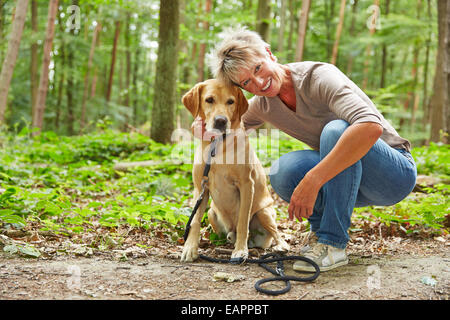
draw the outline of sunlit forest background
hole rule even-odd
[[[429,0],[320,0],[308,1],[286,0],[220,0],[166,1],[177,5],[177,17],[167,18],[174,24],[179,38],[176,51],[169,57],[159,58],[176,60],[176,86],[174,90],[174,106],[154,103],[160,91],[164,91],[156,81],[164,72],[158,71],[158,30],[160,23],[160,1],[152,0],[127,1],[97,0],[24,1],[0,0],[0,59],[5,70],[8,44],[12,37],[20,43],[9,89],[0,93],[6,95],[5,105],[0,106],[0,117],[9,130],[17,132],[31,124],[45,131],[52,131],[59,135],[76,135],[93,130],[99,121],[123,131],[137,130],[150,135],[150,126],[160,127],[160,120],[151,118],[155,108],[166,108],[169,114],[173,113],[171,128],[190,126],[192,119],[181,104],[179,97],[197,82],[212,77],[205,61],[208,52],[220,38],[220,32],[229,27],[245,26],[260,33],[271,46],[280,63],[308,60],[334,63],[370,96],[385,116],[401,134],[411,140],[414,145],[421,145],[430,140],[433,85],[438,44],[438,2]],[[41,102],[36,102],[42,80],[42,72],[45,68],[45,41],[50,37],[51,45],[48,50],[48,88]],[[13,25],[22,4],[30,2],[23,12],[24,27],[21,37],[14,34]],[[54,29],[52,36],[47,32],[50,19]],[[437,129],[437,141],[444,133],[442,127]],[[51,16],[51,6],[56,8]],[[33,112],[37,115],[33,124]]]

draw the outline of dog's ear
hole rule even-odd
[[[205,85],[203,82],[196,85],[190,90],[182,97],[182,102],[186,108],[190,111],[194,118],[196,118],[200,112],[201,98],[202,94],[202,89],[203,89]]]
[[[240,121],[242,116],[248,109],[248,103],[247,99],[244,94],[240,88],[236,87],[237,95],[237,112],[239,117],[239,121]]]

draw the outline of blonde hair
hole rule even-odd
[[[223,39],[208,55],[208,64],[213,75],[216,79],[226,82],[228,85],[233,84],[239,86],[238,74],[243,68],[247,70],[253,68],[256,59],[269,57],[267,49],[270,49],[270,45],[263,40],[258,33],[248,30],[244,27],[236,29],[227,29],[222,33]]]

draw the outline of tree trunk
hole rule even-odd
[[[204,81],[205,77],[205,63],[206,47],[206,43],[204,42],[200,44],[199,56],[198,61],[198,77],[197,81],[200,82]],[[205,7],[205,15],[207,15],[210,13],[212,5],[212,0],[206,0]],[[203,28],[205,33],[207,33],[209,29],[209,25],[208,21],[204,21],[203,24]]]
[[[289,31],[287,48],[288,56],[288,61],[293,61],[295,53],[293,47],[293,42],[294,44],[293,37],[294,33],[295,35],[296,23],[296,15],[295,4],[294,0],[289,0],[289,12],[290,16],[289,21]]]
[[[270,19],[271,11],[270,0],[258,0],[256,30],[260,35],[265,42],[269,43],[270,41]]]
[[[141,25],[139,21],[137,24],[135,35],[136,34],[137,47],[136,49],[133,68],[132,81],[133,103],[132,102],[133,108],[133,118],[132,116],[134,126],[137,126],[138,111],[139,95],[138,90],[138,86],[139,66],[141,65],[140,60],[141,50],[140,41],[140,37]],[[145,71],[145,66],[144,69]]]
[[[38,94],[36,100],[36,106],[32,124],[33,128],[38,128],[39,130],[32,132],[33,136],[39,134],[43,127],[43,120],[44,116],[46,99],[48,87],[48,80],[49,66],[51,58],[50,54],[51,54],[55,28],[55,22],[56,16],[58,9],[58,0],[50,0],[48,13],[47,26],[46,36],[44,44],[43,53],[43,59],[41,72],[39,84]]]
[[[115,65],[116,59],[117,46],[120,32],[120,21],[116,21],[115,26],[115,32],[113,48],[111,56],[111,64],[108,83],[106,95],[106,101],[109,102],[111,97],[112,88],[114,72]]]
[[[278,37],[278,51],[279,53],[283,52],[284,44],[284,38],[286,22],[286,14],[287,0],[281,0],[280,17],[280,25]]]
[[[178,52],[179,20],[179,0],[174,0],[168,1],[160,0],[160,19],[158,39],[158,56],[155,83],[154,87],[158,89],[155,90],[154,103],[152,111],[151,138],[157,142],[166,143],[170,142],[171,135],[174,128],[174,113],[175,105],[177,72]]]
[[[383,44],[382,47],[382,54],[381,71],[380,88],[384,88],[385,87],[386,69],[386,61],[388,53],[387,52],[387,48],[386,44]],[[389,14],[390,0],[386,0],[385,3],[385,15],[388,16]]]
[[[413,63],[411,71],[411,75],[413,79],[413,86],[412,90],[408,92],[407,97],[404,103],[404,109],[405,115],[409,109],[411,111],[411,115],[410,130],[413,130],[415,123],[415,118],[417,105],[416,90],[418,79],[418,75],[417,71],[420,48],[417,42],[415,42],[413,50]],[[417,19],[420,20],[421,4],[421,0],[417,0]],[[404,120],[400,122],[400,129],[404,123],[405,118],[401,120]],[[410,106],[412,100],[412,109]]]
[[[302,7],[300,15],[299,27],[298,34],[298,38],[296,50],[296,55],[295,60],[298,61],[302,61],[305,42],[308,19],[311,1],[312,0],[303,0],[302,3]]]
[[[351,23],[350,27],[349,32],[350,37],[353,38],[355,35],[355,31],[356,15],[358,0],[354,0],[352,7]],[[350,76],[351,76],[352,71],[353,67],[353,53],[351,52],[348,57],[347,64],[347,75]]]
[[[60,77],[58,87],[57,101],[56,105],[55,116],[55,129],[59,129],[61,114],[61,109],[63,94],[63,90],[65,87],[65,76],[66,72],[65,67],[65,61],[66,53],[64,37],[65,27],[59,15],[57,15],[58,23],[60,30],[61,37],[60,40],[59,54],[61,58],[60,69],[58,73]]]
[[[3,9],[4,5],[4,0],[0,0],[0,43],[3,43],[4,41],[3,33],[4,25],[4,13]],[[3,48],[4,47],[0,46],[0,61],[3,61]]]
[[[425,130],[426,124],[428,124],[430,119],[429,115],[430,113],[428,107],[429,103],[428,102],[428,83],[429,61],[430,47],[431,43],[432,31],[430,27],[429,33],[426,41],[425,60],[423,72],[423,88],[422,107],[423,111],[422,126],[422,130]],[[428,24],[430,25],[432,16],[431,15],[431,0],[427,0],[427,12]]]
[[[431,128],[430,141],[437,142],[441,141],[445,143],[449,142],[448,133],[448,110],[450,103],[449,99],[450,81],[450,29],[450,5],[447,0],[438,0],[438,49],[434,82],[434,92],[430,102],[431,106]]]
[[[327,56],[325,60],[330,61],[331,56],[332,52],[332,41],[331,36],[332,22],[334,18],[335,0],[325,0],[325,14],[323,15],[324,19],[324,23],[326,28],[326,46]]]
[[[90,71],[92,67],[92,65],[95,49],[97,41],[98,35],[101,29],[101,24],[97,20],[97,24],[94,30],[91,45],[88,63],[86,73],[84,79],[84,89],[82,101],[81,115],[80,124],[80,132],[84,129],[86,120],[86,104],[88,96],[89,86],[89,79]]]
[[[32,118],[35,112],[35,108],[38,86],[39,79],[38,72],[38,45],[36,40],[36,35],[38,32],[38,7],[37,0],[31,0],[31,20],[32,34],[35,41],[32,42],[31,47],[30,83],[31,89],[31,102],[32,112],[31,111]]]
[[[341,0],[340,11],[339,17],[339,21],[336,32],[336,36],[333,48],[331,63],[335,65],[337,61],[338,51],[339,42],[344,22],[344,18],[345,10],[346,0]]]
[[[130,94],[131,72],[131,56],[130,45],[131,47],[130,40],[130,24],[131,14],[127,13],[126,17],[126,21],[124,33],[125,41],[125,50],[126,66],[125,73],[126,71],[125,80],[125,86],[124,105],[128,107],[129,107],[130,103]],[[128,123],[129,120],[128,117],[129,112],[125,116],[125,123]]]
[[[12,26],[11,36],[8,44],[8,48],[0,75],[0,126],[4,121],[5,114],[7,103],[8,93],[14,69],[19,49],[25,21],[28,4],[28,0],[17,0],[15,16]]]
[[[369,69],[369,63],[371,59],[371,54],[372,48],[371,44],[368,44],[366,48],[366,52],[365,57],[363,75],[363,81],[362,88],[363,90],[367,88],[368,77]],[[374,10],[373,14],[371,17],[370,24],[369,28],[371,37],[375,32],[377,23],[378,16],[376,11]],[[379,0],[374,0],[374,6],[375,6],[379,8]]]

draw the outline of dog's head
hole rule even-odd
[[[230,129],[234,129],[239,128],[241,117],[248,109],[248,102],[240,88],[233,86],[229,86],[215,79],[211,79],[203,82],[199,83],[183,96],[182,102],[194,117],[200,116],[206,122],[206,130],[210,131],[217,130],[223,133]]]

